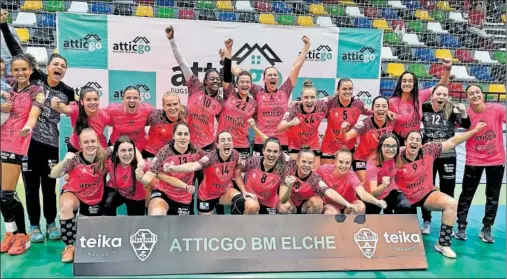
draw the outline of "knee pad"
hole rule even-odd
[[[18,197],[16,192],[14,191],[10,191],[2,190],[0,196],[1,203],[4,204],[10,209],[12,209],[20,205],[21,204]]]
[[[245,206],[245,199],[242,194],[241,194],[234,196],[232,199],[231,214],[234,215],[242,215],[244,214]]]

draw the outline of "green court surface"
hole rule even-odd
[[[449,259],[436,252],[433,247],[437,239],[440,221],[440,213],[433,213],[433,221],[431,235],[423,237],[429,268],[422,271],[342,272],[304,272],[282,273],[248,273],[164,276],[156,276],[155,278],[283,278],[429,278],[506,278],[506,228],[505,185],[502,186],[500,205],[493,231],[496,243],[492,244],[484,244],[478,237],[481,227],[481,223],[484,212],[484,185],[481,185],[477,192],[468,218],[469,224],[467,232],[469,240],[465,241],[453,240],[453,249],[458,254],[458,259]],[[24,254],[20,256],[9,256],[5,254],[1,254],[1,278],[65,278],[72,277],[72,265],[60,263],[61,252],[64,246],[61,241],[48,241],[44,243],[32,243],[32,247]],[[21,185],[20,190],[20,199],[24,202],[24,192]],[[457,184],[456,195],[461,192],[461,186]],[[4,231],[3,220],[1,226],[2,236]]]

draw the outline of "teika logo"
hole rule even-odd
[[[146,37],[142,37],[136,36],[132,41],[115,43],[113,45],[113,52],[116,53],[142,54],[146,53],[151,51],[150,41]]]
[[[376,58],[375,50],[371,47],[364,47],[359,50],[360,51],[343,53],[342,56],[342,60],[350,62],[355,62],[368,63],[374,61]]]
[[[85,51],[89,51],[94,52],[92,51],[98,50],[102,48],[101,39],[97,34],[93,33],[89,33],[82,38],[80,39],[73,39],[65,40],[63,41],[63,45],[64,49],[69,50]]]
[[[88,237],[82,236],[79,240],[79,244],[82,249],[83,247],[83,253],[88,256],[95,257],[106,257],[119,251],[117,249],[122,247],[122,238],[118,237],[110,237],[106,235],[98,234],[98,237]]]
[[[396,233],[391,233],[384,232],[384,239],[388,244],[390,248],[396,251],[409,251],[414,249],[418,247],[419,243],[422,243],[420,234],[410,233],[403,231],[399,231]]]

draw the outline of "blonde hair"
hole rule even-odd
[[[94,174],[105,174],[106,172],[106,154],[104,149],[99,144],[93,164],[94,163],[95,164],[94,169]],[[81,131],[80,136],[86,132],[93,132],[97,137],[97,142],[98,140],[98,136],[96,132],[91,128],[86,128]]]
[[[178,113],[178,120],[176,121],[185,121],[185,113],[178,94],[169,91],[165,93],[164,94],[162,98],[162,104],[164,104],[165,98],[168,97],[173,96],[177,97],[179,106]]]
[[[445,104],[443,108],[444,116],[446,120],[450,119],[451,114],[452,115],[454,107],[454,103],[448,99],[447,99]],[[432,96],[435,93],[438,88],[442,87],[448,89],[448,87],[442,84],[438,84],[433,88],[432,92]]]
[[[303,84],[303,88],[302,91],[304,92],[306,90],[313,90],[316,94],[316,89],[311,80],[305,80]]]

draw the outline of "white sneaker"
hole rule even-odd
[[[438,243],[434,245],[435,249],[446,257],[454,259],[457,257],[456,253],[453,251],[451,247],[443,246],[442,246]]]
[[[429,235],[430,233],[431,223],[427,221],[425,221],[422,226],[421,228],[421,232],[422,234]]]

